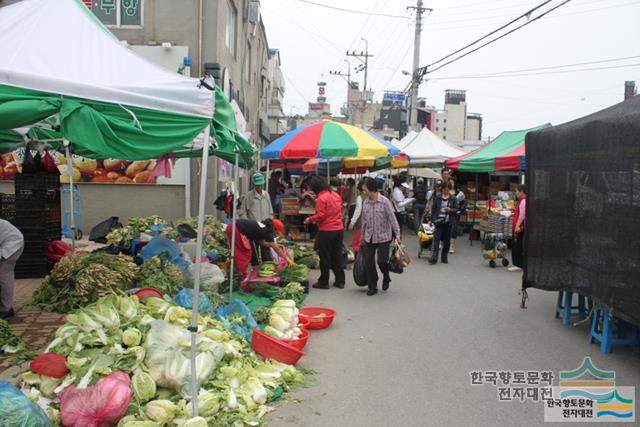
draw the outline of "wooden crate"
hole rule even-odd
[[[285,215],[298,215],[300,208],[299,202],[297,198],[288,198],[281,200],[281,213]]]

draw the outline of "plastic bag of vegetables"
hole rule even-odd
[[[190,334],[187,330],[164,321],[152,321],[144,345],[146,352],[145,363],[149,370],[149,374],[158,386],[169,388],[178,392],[184,397],[190,396],[191,367],[190,363],[191,339]],[[224,355],[224,345],[206,336],[198,336],[197,341],[196,367],[197,371],[197,382],[199,386],[208,379]]]
[[[61,405],[60,414],[62,424],[68,427],[96,427],[116,424],[126,413],[131,399],[130,380],[128,375],[120,370],[100,379],[96,384],[83,389],[77,388],[73,385],[66,388],[60,396]]]
[[[12,384],[3,380],[0,384],[0,422],[3,427],[51,427],[50,421],[40,407],[27,398],[21,391]]]
[[[226,306],[219,306],[217,312],[217,318],[224,324],[225,328],[241,336],[250,343],[253,329],[257,328],[258,326],[252,315],[250,310],[243,302],[238,299],[234,299]]]

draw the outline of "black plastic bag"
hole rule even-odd
[[[31,152],[28,146],[25,150],[24,156],[22,164],[22,173],[27,174],[34,174],[42,171],[41,159],[38,152],[35,159]]]
[[[112,229],[122,227],[122,225],[119,221],[119,217],[110,217],[110,218],[100,223],[92,228],[90,233],[89,240],[94,242],[101,243],[107,243],[106,237]]]
[[[197,233],[195,229],[189,225],[187,224],[181,224],[177,226],[177,230],[180,236],[185,238],[192,239],[196,238],[197,237]]]
[[[353,268],[353,275],[354,281],[357,286],[367,286],[367,280],[365,259],[364,255],[361,250],[357,252]]]

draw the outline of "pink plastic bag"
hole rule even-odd
[[[117,371],[101,379],[93,385],[83,389],[79,389],[73,385],[64,390],[59,397],[61,401],[61,423],[67,427],[102,427],[115,426],[127,411],[131,399],[130,379],[127,373]]]

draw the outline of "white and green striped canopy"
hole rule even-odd
[[[117,158],[133,160],[153,158],[178,149],[188,144],[210,124],[214,113],[214,93],[200,85],[198,80],[167,71],[138,56],[119,42],[79,0],[26,0],[0,8],[0,130],[32,125],[55,114],[59,116],[62,135],[90,157]]]

